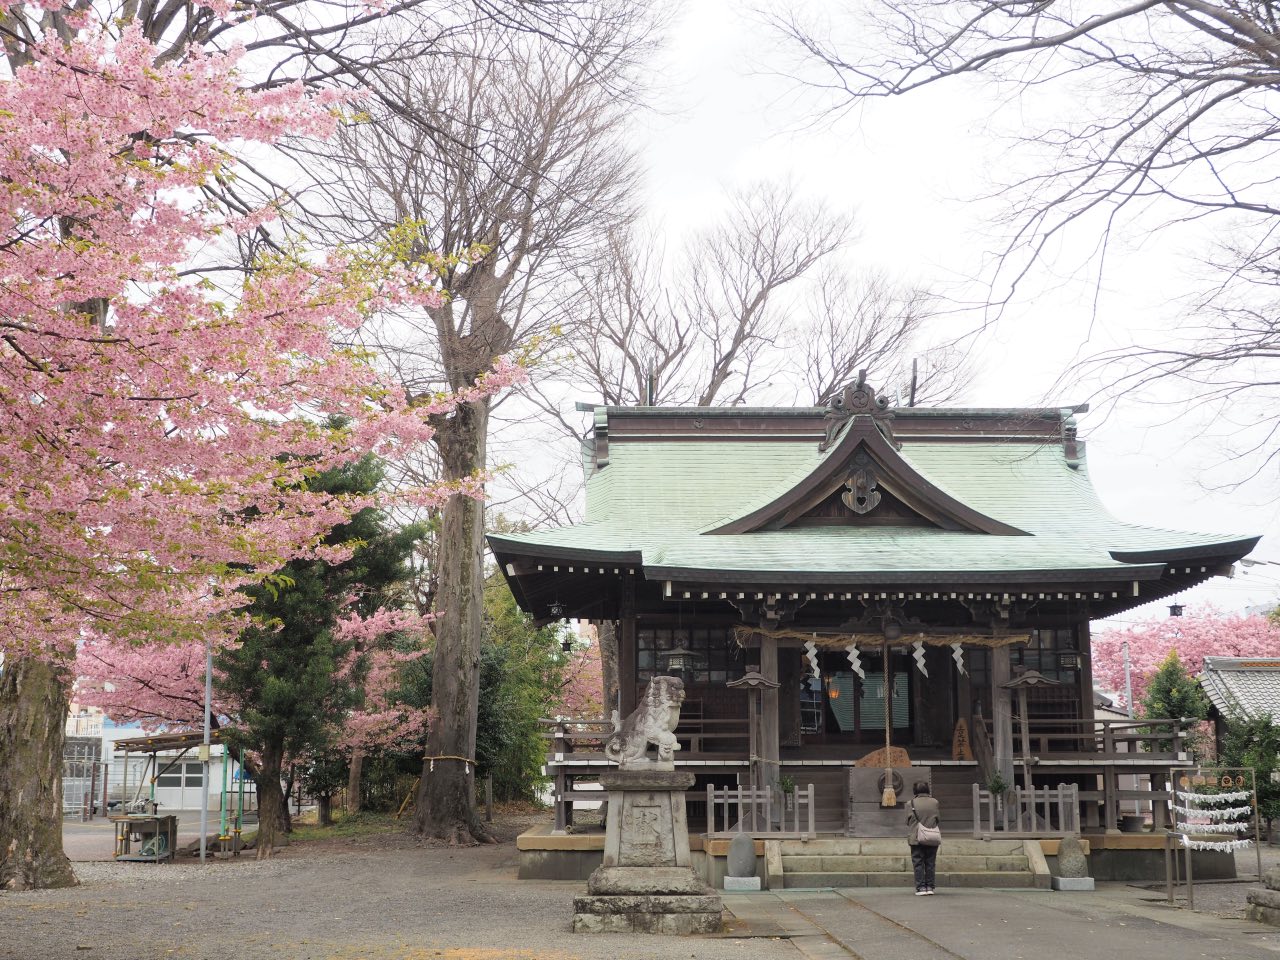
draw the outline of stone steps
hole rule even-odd
[[[911,888],[914,884],[912,871],[857,873],[822,873],[814,872],[792,873],[784,870],[784,887],[789,889],[808,888],[899,887]],[[937,887],[1012,888],[1029,888],[1035,885],[1033,873],[1026,871],[936,872]]]
[[[826,838],[812,841],[780,841],[783,886],[788,888],[843,887],[910,887],[914,884],[909,845],[904,838]],[[939,887],[977,887],[1018,888],[1036,886],[1036,879],[1021,840],[986,841],[965,838],[945,841],[937,861],[936,876]]]
[[[865,855],[807,856],[795,855],[783,857],[784,870],[799,872],[835,872],[846,873],[908,871],[912,869],[910,856],[877,856]],[[940,854],[936,863],[939,872],[1004,872],[1029,870],[1026,856],[987,856],[945,855]]]
[[[784,857],[794,855],[845,856],[850,855],[910,855],[910,849],[905,837],[859,838],[835,837],[808,841],[794,840],[781,841],[780,852]],[[992,856],[1023,856],[1023,842],[1019,840],[984,840],[970,838],[953,838],[946,835],[944,826],[944,848],[947,855]]]

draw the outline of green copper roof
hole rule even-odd
[[[1124,523],[1109,515],[1092,488],[1083,456],[1075,468],[1068,464],[1061,442],[1038,440],[905,440],[901,457],[924,478],[971,509],[1031,535],[1007,536],[914,526],[799,526],[737,534],[715,534],[710,531],[779,497],[821,466],[823,455],[808,437],[793,440],[709,439],[640,439],[611,443],[608,466],[595,470],[588,480],[586,522],[570,527],[489,538],[499,553],[573,557],[641,563],[649,577],[697,579],[714,570],[746,582],[828,574],[832,580],[873,582],[949,573],[1005,575],[1022,571],[1087,571],[1101,577],[1157,576],[1166,559],[1212,555],[1215,545],[1242,555],[1253,545],[1243,538],[1151,528]],[[1112,552],[1134,554],[1147,568],[1115,559]]]

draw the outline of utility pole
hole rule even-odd
[[[202,778],[200,824],[200,860],[203,864],[206,860],[208,829],[208,812],[210,767],[212,672],[212,652],[211,637],[206,635],[206,649],[203,731],[203,742],[200,753],[203,774]]]
[[[1129,644],[1127,640],[1122,643],[1122,649],[1124,669],[1126,709],[1129,718],[1133,719],[1135,715],[1132,692],[1131,671]]]
[[[1135,715],[1132,690],[1130,653],[1128,641],[1123,641],[1122,645],[1125,685],[1126,711],[1129,718],[1133,719]],[[1141,814],[1141,801],[1134,799],[1134,814]],[[1138,785],[1135,778],[1135,787]]]

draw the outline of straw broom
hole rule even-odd
[[[887,641],[883,644],[883,678],[884,682],[883,697],[885,724],[885,784],[881,801],[882,807],[891,807],[896,806],[897,800],[893,784],[893,771],[891,763],[892,727],[890,708],[890,668],[889,645]]]

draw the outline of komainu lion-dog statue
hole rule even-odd
[[[622,768],[648,765],[654,762],[647,756],[650,743],[657,748],[657,762],[672,763],[674,751],[681,749],[674,732],[679,722],[680,710],[685,697],[684,685],[681,679],[669,676],[657,676],[650,680],[642,700],[633,712],[620,724],[617,710],[612,713],[614,732],[605,745],[604,754]]]

